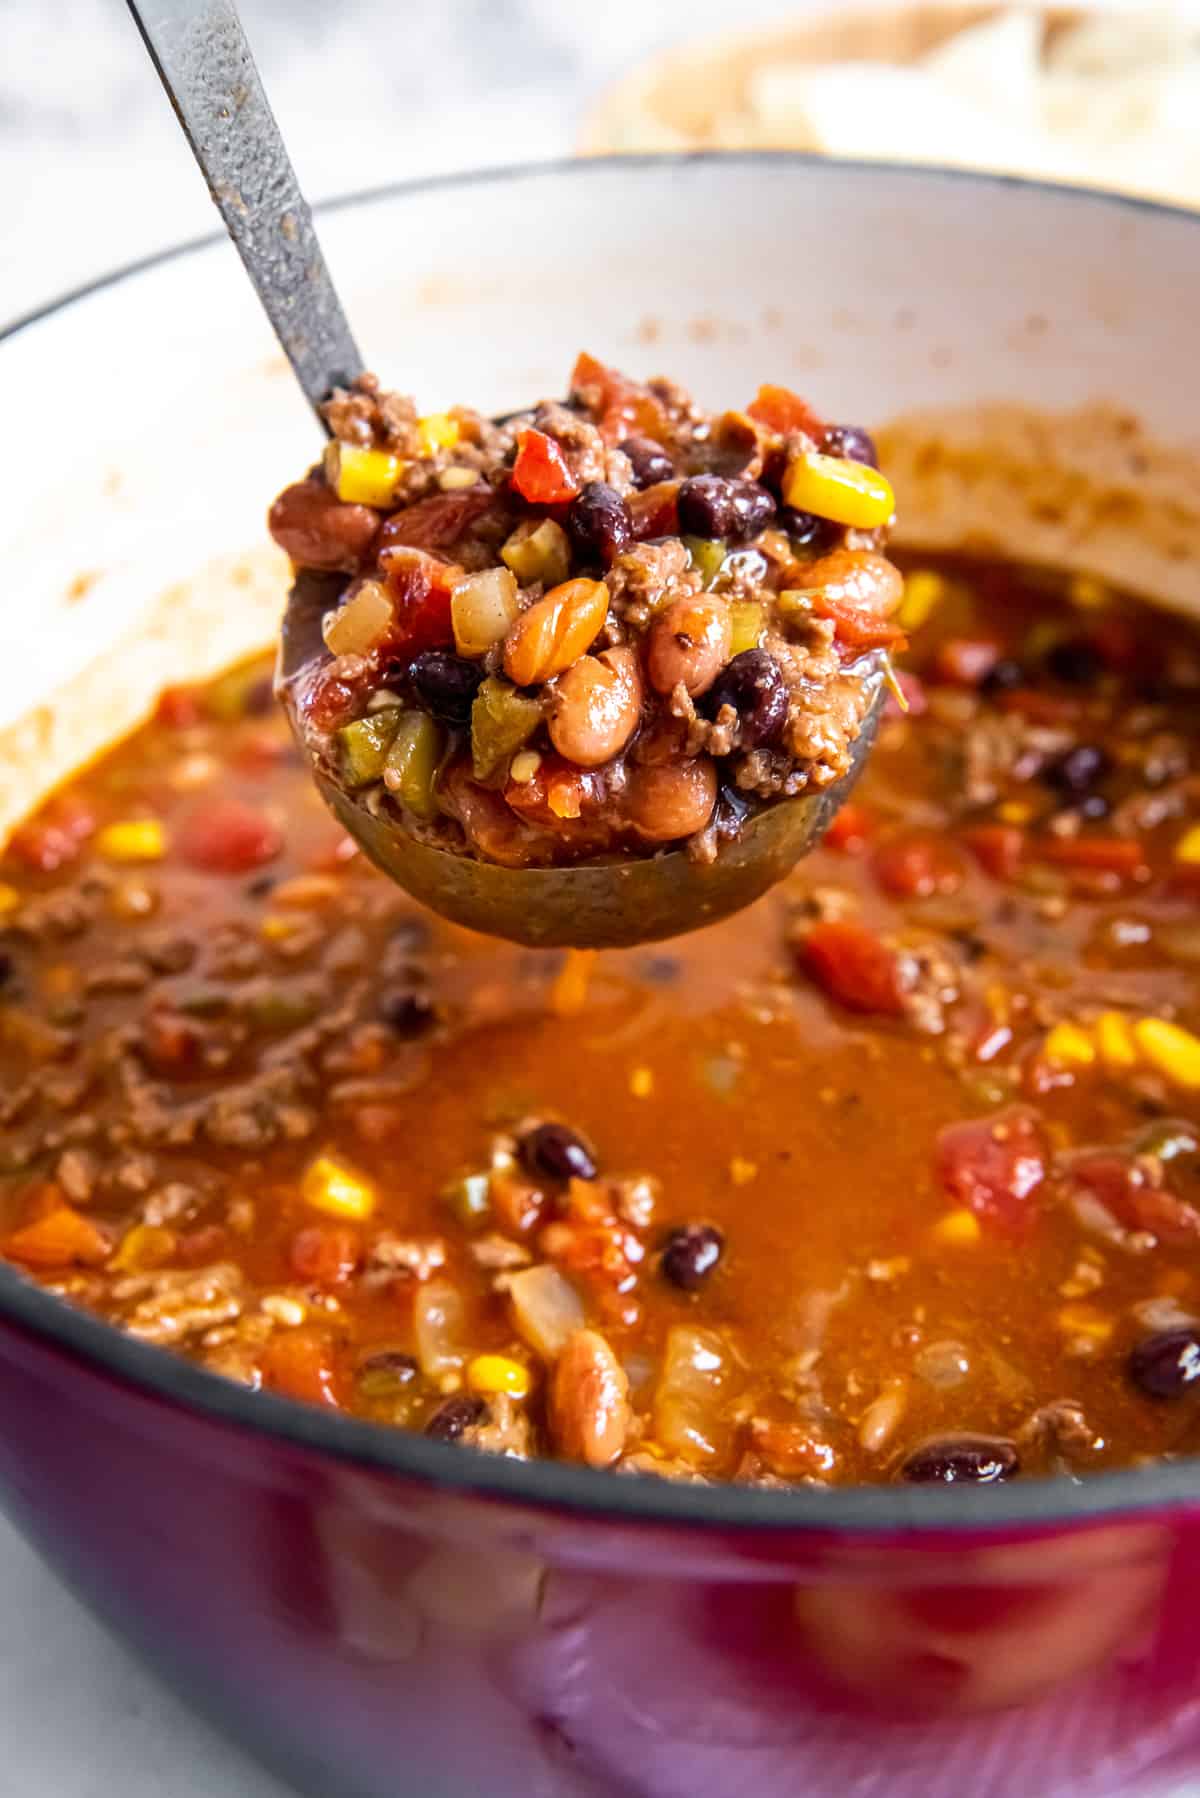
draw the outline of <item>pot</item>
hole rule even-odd
[[[856,1794],[1046,1798],[1124,1791],[1169,1757],[1200,1767],[1200,1469],[1186,1461],[1075,1482],[1030,1480],[992,1489],[771,1490],[681,1485],[494,1458],[255,1394],[106,1328],[0,1267],[0,1500],[65,1581],[201,1708],[319,1798],[726,1798]],[[863,167],[782,155],[597,160],[392,188],[326,209],[322,234],[360,332],[383,376],[436,408],[464,395],[490,414],[556,390],[580,345],[639,374],[666,368],[717,405],[767,377],[797,384],[834,417],[884,421],[909,540],[1002,548],[1124,580],[1178,607],[1200,611],[1194,296],[1200,276],[1200,218],[1111,197],[981,176]],[[107,279],[14,329],[0,345],[10,422],[2,447],[8,601],[0,628],[0,825],[9,826],[58,778],[139,722],[163,683],[202,676],[270,639],[287,573],[262,540],[265,502],[315,446],[314,429],[226,244],[210,241]]]

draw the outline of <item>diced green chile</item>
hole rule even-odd
[[[436,786],[443,748],[442,734],[431,716],[425,712],[409,711],[400,716],[384,762],[383,774],[388,788],[412,814],[423,821],[429,821],[438,814]]]
[[[399,708],[388,708],[354,721],[339,728],[335,738],[339,774],[344,784],[351,789],[361,788],[382,777],[389,749],[395,736],[400,718]]]
[[[509,682],[493,676],[482,683],[472,708],[471,729],[473,767],[477,780],[488,780],[497,774],[516,751],[526,743],[542,722],[543,710],[540,702],[522,693]]]

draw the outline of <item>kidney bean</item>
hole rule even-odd
[[[635,483],[638,489],[644,489],[658,483],[674,479],[676,471],[672,459],[654,439],[633,435],[622,442],[620,448],[629,459],[632,466]]]
[[[593,1152],[580,1135],[565,1125],[557,1122],[546,1122],[535,1127],[523,1137],[520,1147],[521,1158],[531,1173],[563,1181],[573,1178],[589,1181],[596,1177],[597,1165]]]
[[[1156,1333],[1140,1341],[1129,1354],[1128,1367],[1130,1377],[1143,1393],[1155,1398],[1174,1399],[1186,1393],[1200,1377],[1200,1325],[1184,1325]]]
[[[717,1227],[707,1224],[687,1224],[672,1232],[663,1251],[660,1264],[663,1275],[674,1285],[685,1291],[694,1291],[700,1288],[719,1262],[724,1250],[724,1236]]]
[[[788,711],[788,691],[778,664],[768,652],[754,647],[737,655],[723,669],[707,696],[706,710],[714,719],[727,704],[739,715],[742,746],[753,747],[769,743],[778,737],[786,720]]]
[[[624,1448],[631,1416],[627,1377],[606,1339],[596,1331],[581,1328],[569,1336],[555,1368],[550,1395],[550,1426],[561,1454],[595,1468],[608,1468],[618,1459]]]
[[[469,722],[474,699],[483,677],[482,665],[446,651],[431,650],[418,655],[409,666],[408,677],[418,698],[433,716],[449,724],[464,725]]]
[[[835,457],[856,461],[874,467],[879,466],[877,449],[873,440],[867,431],[860,427],[851,425],[832,425],[827,428],[820,443],[820,452]]]
[[[606,568],[632,543],[634,532],[633,521],[629,509],[620,493],[608,483],[594,481],[586,484],[571,504],[566,515],[566,525],[577,555],[585,561],[599,560]]]
[[[681,485],[678,497],[678,513],[681,533],[708,539],[723,539],[729,542],[746,541],[764,529],[775,516],[776,502],[768,490],[754,481],[711,474],[689,477]]]
[[[642,681],[636,654],[632,649],[621,647],[602,652],[599,656],[584,655],[556,681],[548,729],[553,746],[565,759],[584,767],[596,767],[608,761],[622,749],[636,730],[641,711]]]
[[[717,793],[717,775],[713,762],[707,757],[640,766],[633,774],[626,795],[627,814],[633,827],[647,841],[668,842],[687,837],[704,828],[711,816]]]
[[[274,500],[267,518],[271,535],[296,566],[328,571],[357,572],[375,537],[381,514],[365,505],[343,503],[323,482],[311,478],[288,487]]]
[[[989,1484],[1008,1480],[1020,1471],[1019,1456],[1013,1443],[1006,1439],[977,1434],[963,1434],[929,1440],[912,1450],[901,1465],[901,1477],[911,1483],[956,1483]]]
[[[730,657],[731,619],[727,602],[718,597],[702,595],[674,602],[654,623],[647,637],[646,662],[649,679],[656,690],[667,695],[681,682],[690,696],[695,697],[707,692]]]
[[[380,1015],[395,1035],[406,1040],[422,1035],[431,1028],[436,1018],[436,1007],[426,994],[409,986],[401,985],[385,992],[380,1001]]]

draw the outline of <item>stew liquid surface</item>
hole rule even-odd
[[[594,958],[522,951],[431,920],[354,855],[318,802],[271,699],[267,665],[236,670],[206,690],[168,692],[156,720],[21,827],[0,868],[0,1247],[31,1276],[128,1330],[252,1385],[502,1453],[558,1455],[643,1474],[790,1482],[980,1481],[1118,1465],[1196,1448],[1200,1361],[1200,919],[1200,781],[1197,746],[1200,646],[1188,628],[1097,586],[990,563],[910,561],[905,616],[918,642],[864,778],[825,846],[756,908],[687,940]]]

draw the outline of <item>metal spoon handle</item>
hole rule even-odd
[[[232,0],[127,0],[132,13],[223,220],[303,390],[314,410],[336,385],[346,385],[363,369],[362,359],[336,293],[305,202]]]

